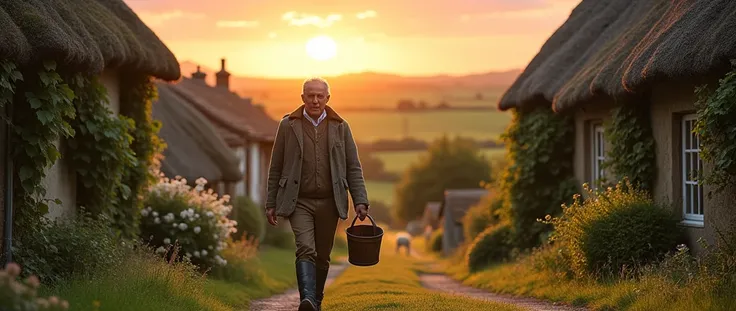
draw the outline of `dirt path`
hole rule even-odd
[[[466,296],[478,299],[511,304],[526,308],[533,311],[586,311],[589,309],[578,307],[573,307],[561,304],[553,303],[532,298],[514,297],[514,296],[491,293],[483,290],[464,285],[457,281],[443,274],[420,274],[420,279],[422,286],[428,289],[449,293]]]
[[[268,298],[256,300],[251,302],[250,311],[293,311],[298,309],[299,305],[299,293],[297,288],[288,291],[282,294],[272,296]],[[326,283],[326,287],[330,285],[339,274],[346,268],[347,264],[345,263],[336,263],[331,266]]]

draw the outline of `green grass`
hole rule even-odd
[[[736,303],[736,291],[731,287],[719,289],[715,288],[712,281],[707,280],[694,282],[685,286],[676,283],[662,275],[647,275],[638,280],[625,280],[602,282],[567,279],[549,271],[534,268],[534,263],[528,256],[515,262],[498,265],[477,273],[469,273],[465,264],[459,264],[457,255],[453,261],[448,260],[442,269],[465,284],[490,291],[515,295],[528,296],[554,301],[563,302],[579,306],[585,305],[594,310],[635,310],[639,311],[650,310],[694,311],[699,310],[731,310]]]
[[[251,299],[266,297],[287,290],[295,285],[293,250],[265,248],[255,257],[248,259],[233,271],[243,273],[233,277],[239,281],[219,279],[195,273],[182,264],[170,266],[155,255],[137,254],[130,256],[128,261],[119,267],[113,267],[99,274],[93,279],[76,280],[53,289],[45,289],[41,292],[45,295],[56,295],[69,301],[72,310],[95,310],[94,303],[99,302],[99,310],[106,311],[131,310],[131,304],[135,304],[135,310],[205,310],[209,311],[240,310],[248,307]],[[231,261],[227,264],[239,264]]]
[[[378,265],[370,267],[359,267],[351,266],[326,290],[323,310],[328,311],[375,310],[400,310],[405,311],[424,310],[523,310],[520,308],[503,304],[494,303],[458,296],[430,291],[423,288],[415,271],[425,263],[420,260],[394,254],[391,235],[387,233],[384,237],[382,248],[381,261]]]
[[[214,278],[209,278],[205,284],[205,291],[230,306],[241,308],[249,306],[250,300],[267,297],[284,291],[295,286],[294,250],[265,247],[256,257],[245,260],[237,269],[242,271],[227,271],[230,275],[222,279]]]
[[[76,280],[53,289],[47,289],[43,291],[44,295],[56,295],[69,301],[71,310],[93,310],[116,311],[131,310],[132,305],[137,310],[193,310],[224,311],[233,309],[205,291],[206,279],[200,276],[193,276],[191,271],[184,265],[178,265],[170,266],[159,258],[152,255],[132,255],[121,267],[114,267],[97,275],[96,279],[88,280]],[[99,304],[99,310],[94,306],[95,302]]]

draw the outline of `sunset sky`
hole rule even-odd
[[[302,77],[310,75],[332,75],[368,71],[413,75],[450,74],[454,75],[521,68],[527,64],[545,41],[566,19],[580,0],[375,0],[371,1],[339,0],[124,0],[176,55],[180,62],[192,61],[207,67],[219,69],[219,58],[227,58],[228,70],[235,75],[269,77]],[[317,36],[327,36],[334,41],[336,50],[310,57],[306,50],[306,43]],[[330,47],[329,38],[326,46],[317,42],[314,46],[318,50]],[[318,59],[331,56],[334,51],[334,57],[324,60]]]

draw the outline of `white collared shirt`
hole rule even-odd
[[[303,112],[303,116],[307,119],[316,127],[326,118],[327,115],[325,110],[324,109],[320,116],[316,121],[310,116],[308,114],[306,111],[306,109],[304,109]]]

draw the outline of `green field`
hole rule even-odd
[[[505,130],[510,121],[511,114],[494,110],[458,110],[456,111],[438,111],[407,113],[379,112],[346,112],[341,114],[350,124],[356,140],[363,142],[369,142],[379,139],[402,139],[408,137],[429,141],[433,140],[444,135],[453,136],[460,136],[480,140],[489,140],[498,139],[500,134]]]
[[[402,151],[400,152],[375,152],[374,154],[383,161],[387,171],[401,174],[415,161],[426,153],[426,151]],[[371,201],[380,201],[390,205],[393,202],[395,183],[390,182],[367,180],[367,190]],[[489,148],[481,150],[489,160],[496,159],[505,155],[505,148]]]
[[[370,202],[382,202],[388,205],[392,204],[394,195],[395,187],[396,183],[392,182],[366,180],[366,186]]]
[[[383,161],[386,171],[401,174],[408,168],[410,164],[416,161],[421,157],[425,155],[427,151],[399,151],[393,152],[373,152],[374,155]],[[483,154],[489,159],[493,159],[504,156],[505,148],[487,148],[482,150]]]

